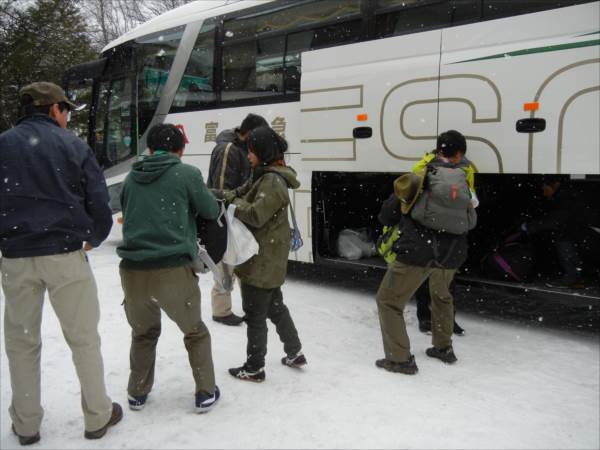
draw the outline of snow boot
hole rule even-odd
[[[20,445],[24,446],[29,445],[31,445],[40,441],[41,437],[40,438],[40,433],[38,432],[33,435],[29,436],[22,436],[18,434],[13,423],[12,427],[12,431],[18,438]]]
[[[401,362],[396,362],[386,359],[382,359],[376,360],[375,364],[378,368],[382,368],[388,371],[396,373],[401,373],[410,375],[414,375],[418,372],[418,368],[415,361],[414,355],[410,355],[409,360]]]
[[[427,356],[439,359],[444,362],[448,364],[452,364],[456,362],[457,358],[454,353],[452,346],[448,346],[448,347],[440,349],[433,347],[428,348],[426,351]]]
[[[123,412],[121,407],[118,403],[114,402],[112,404],[112,412],[111,416],[105,426],[97,430],[93,431],[85,431],[83,436],[87,439],[99,439],[103,437],[106,433],[109,427],[113,426],[120,422],[123,416]]]

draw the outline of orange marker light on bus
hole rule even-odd
[[[523,108],[524,106],[524,111],[537,111],[539,108],[539,102],[531,102],[527,103],[524,103]]]
[[[365,114],[358,114],[356,117],[358,122],[359,121],[367,121],[368,119],[368,114],[364,113]]]

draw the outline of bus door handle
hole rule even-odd
[[[357,127],[353,129],[353,137],[357,139],[363,139],[372,137],[372,128],[370,127]]]
[[[528,118],[526,119],[521,119],[516,122],[516,131],[520,133],[532,133],[541,132],[545,130],[546,126],[546,120],[542,118]]]

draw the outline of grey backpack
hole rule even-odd
[[[424,183],[424,189],[415,203],[411,211],[411,217],[417,222],[431,229],[459,235],[467,232],[475,227],[477,218],[475,210],[471,204],[471,195],[465,171],[460,168],[441,166],[428,166]]]

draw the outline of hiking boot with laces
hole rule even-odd
[[[296,355],[289,357],[291,356],[286,356],[281,359],[281,363],[284,365],[294,368],[300,368],[308,363],[305,357],[302,352],[298,352]]]
[[[438,349],[434,347],[428,348],[426,351],[427,356],[439,359],[447,364],[451,364],[457,362],[457,358],[454,353],[452,346],[445,347],[447,348]]]
[[[415,361],[414,355],[410,355],[409,359],[405,361],[401,362],[396,362],[386,359],[378,359],[375,363],[378,368],[382,368],[390,372],[407,374],[410,375],[416,374],[418,372],[418,368]]]
[[[257,382],[263,382],[265,379],[265,373],[264,368],[255,369],[251,368],[244,364],[243,366],[235,368],[230,368],[228,371],[232,376],[241,380]]]
[[[195,396],[195,409],[197,413],[205,413],[209,411],[216,404],[220,397],[220,392],[219,388],[215,384],[215,389],[213,394],[201,393],[197,393]]]

